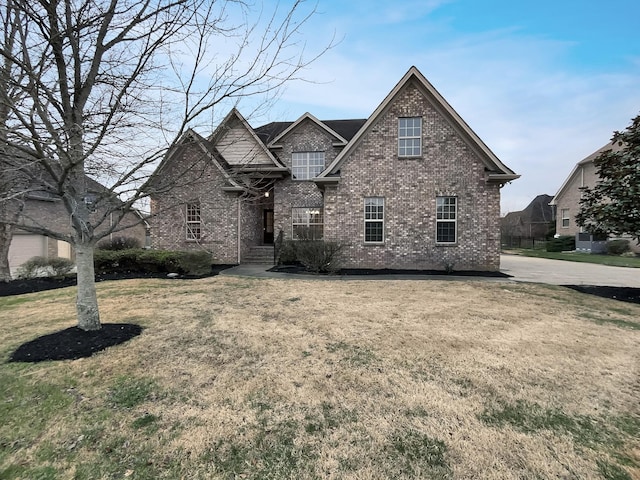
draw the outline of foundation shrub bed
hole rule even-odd
[[[61,278],[68,274],[74,268],[74,262],[68,259],[55,257],[53,258],[48,258],[40,256],[37,256],[30,259],[18,268],[17,277],[21,279],[33,279],[39,277],[48,277]]]
[[[344,245],[337,242],[332,242],[320,240],[301,240],[297,241],[290,241],[284,242],[280,251],[280,264],[290,265],[291,264],[300,264],[304,266],[307,271],[315,273],[334,273],[341,269],[340,257],[340,253],[343,249]]]
[[[116,237],[110,239],[106,239],[101,241],[97,244],[96,248],[102,250],[115,250],[113,251],[132,249],[139,249],[142,247],[141,243],[137,238],[124,236]]]
[[[211,271],[212,259],[210,253],[203,251],[179,251],[135,249],[115,250],[103,250],[99,249],[94,252],[94,262],[96,273],[123,273],[128,272],[175,273],[191,275],[203,275]]]

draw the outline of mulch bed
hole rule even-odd
[[[142,327],[136,324],[120,323],[116,324],[102,324],[101,330],[93,331],[85,331],[77,327],[72,327],[50,334],[39,337],[22,345],[12,353],[9,362],[27,362],[32,363],[46,361],[71,360],[88,357],[109,347],[121,344],[139,335],[142,331]],[[10,282],[0,282],[0,296],[16,295],[67,287],[76,285],[76,279],[74,275],[60,279],[49,278],[21,279]],[[167,278],[167,273],[154,273],[124,272],[126,273],[102,274],[96,275],[96,281],[131,279],[138,278]],[[198,276],[181,275],[174,278],[187,279],[204,278],[214,276],[233,265],[214,265],[210,274]]]
[[[332,275],[352,276],[350,275],[365,276],[392,275],[418,275],[441,276],[467,276],[482,277],[505,278],[510,278],[510,275],[500,272],[476,271],[460,271],[448,272],[441,270],[411,270],[389,269],[341,269]],[[315,275],[309,272],[301,265],[282,265],[272,267],[269,271],[284,273],[289,273]]]
[[[0,297],[7,296],[17,295],[67,287],[76,285],[76,278],[74,274],[63,278],[42,277],[30,279],[19,279],[8,282],[0,282]],[[167,272],[119,272],[117,273],[102,273],[96,274],[96,282],[111,280],[136,279],[143,278],[167,278]],[[210,274],[197,276],[187,275],[180,275],[174,278],[183,279],[194,279],[205,278],[217,275],[221,271],[234,266],[232,265],[213,265]]]
[[[606,298],[613,299],[625,302],[640,304],[640,288],[602,286],[580,285],[564,285],[565,287],[570,288],[579,292]]]
[[[72,327],[50,334],[39,337],[20,346],[10,357],[9,362],[26,362],[33,363],[45,361],[66,360],[73,360],[88,357],[111,346],[121,344],[139,335],[142,331],[142,327],[135,324],[120,323],[116,324],[102,324],[102,329],[95,331],[84,331],[77,327]]]

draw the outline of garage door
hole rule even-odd
[[[41,235],[27,234],[14,234],[9,250],[9,265],[12,272],[23,263],[35,256],[46,256],[46,237]]]

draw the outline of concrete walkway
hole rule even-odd
[[[516,255],[501,255],[501,271],[512,276],[514,280],[518,281],[544,283],[558,285],[565,285],[569,284],[626,287],[640,288],[640,269],[634,268],[606,266],[597,264],[585,263],[529,257]]]
[[[277,278],[323,280],[418,280],[430,279],[446,281],[451,280],[503,282],[510,281],[532,282],[560,285],[568,284],[612,286],[640,288],[640,269],[606,266],[594,264],[535,258],[515,255],[501,255],[501,271],[511,276],[511,278],[479,277],[447,275],[378,275],[320,276],[273,272],[266,271],[272,266],[257,264],[244,264],[222,271],[220,275],[242,276],[258,278]]]

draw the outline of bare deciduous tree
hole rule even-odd
[[[2,44],[0,55],[12,74],[2,80],[6,91],[16,92],[12,99],[3,93],[2,101],[7,113],[1,128],[4,159],[10,159],[37,189],[60,200],[69,216],[71,231],[60,231],[44,225],[22,224],[20,228],[70,242],[76,248],[78,326],[85,330],[98,330],[101,325],[94,281],[93,250],[96,242],[113,231],[131,226],[120,222],[131,208],[154,191],[171,189],[173,185],[160,179],[148,180],[155,165],[189,127],[217,116],[218,112],[250,96],[270,100],[286,82],[296,79],[303,69],[330,45],[307,58],[300,34],[315,9],[304,12],[304,1],[294,1],[285,12],[278,5],[271,15],[254,14],[249,4],[241,0],[0,0],[2,8],[16,15],[14,46]],[[107,186],[91,193],[93,177]],[[4,203],[12,195],[0,195]]]

